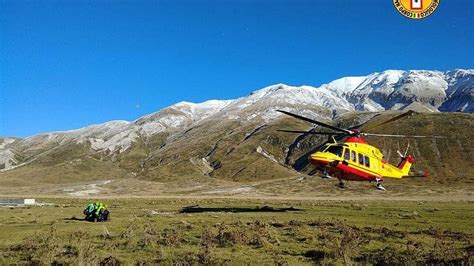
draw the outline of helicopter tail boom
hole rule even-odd
[[[407,176],[409,173],[411,167],[414,162],[414,158],[412,155],[408,155],[404,157],[403,156],[402,160],[398,166],[398,169],[400,169],[402,173],[402,176]]]

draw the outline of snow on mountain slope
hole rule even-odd
[[[233,102],[235,100],[209,100],[201,103],[181,102],[176,104],[170,107],[179,110],[186,114],[194,121],[198,121],[206,118],[214,114],[223,109]]]
[[[386,110],[385,106],[386,98],[390,96],[395,90],[395,86],[403,75],[404,71],[392,70],[388,70],[381,73],[375,73],[368,76],[353,90],[349,93],[345,95],[349,102],[351,102],[356,110],[377,111]]]
[[[101,139],[108,139],[124,131],[131,122],[125,121],[111,121],[101,124],[88,126],[80,129],[65,131],[61,131],[49,133],[39,134],[23,139],[19,139],[14,142],[6,145],[7,147],[14,144],[16,149],[24,153],[35,153],[35,150],[40,150],[52,146],[62,145],[72,143],[82,144],[92,139],[98,138]]]
[[[143,135],[148,136],[161,132],[168,129],[176,129],[183,128],[211,116],[220,111],[234,101],[232,100],[210,100],[205,102],[200,103],[180,102],[171,106],[149,115],[140,118],[133,122],[133,126],[136,131]]]
[[[348,95],[354,91],[358,86],[364,82],[367,78],[366,76],[363,76],[359,77],[346,77],[335,80],[327,84],[322,85],[321,87],[334,93],[338,96],[340,97],[344,97]]]
[[[318,87],[304,86],[290,86],[283,84],[277,84],[254,91],[250,95],[233,100],[210,100],[202,103],[180,102],[131,122],[125,121],[113,121],[74,130],[41,134],[22,139],[11,139],[0,144],[0,164],[8,168],[19,163],[17,153],[35,155],[67,144],[88,144],[94,152],[121,153],[130,148],[132,144],[140,138],[146,139],[160,132],[177,132],[207,119],[222,119],[238,120],[242,122],[260,120],[266,123],[280,116],[276,109],[284,109],[315,118],[330,119],[339,114],[350,111],[370,111],[414,109],[420,111],[451,111],[474,112],[474,70],[458,70],[444,72],[420,70],[403,71],[399,70],[389,70],[360,77],[343,77]]]
[[[398,104],[408,105],[412,102],[418,102],[431,105],[437,108],[446,98],[445,90],[447,89],[447,83],[444,79],[444,74],[440,72],[424,71],[409,71],[408,73],[404,74],[395,86],[395,90],[388,98],[386,109],[401,109],[399,108],[393,108]]]
[[[440,111],[449,111],[470,112],[474,112],[474,71],[472,70],[454,70],[446,73],[448,86],[446,92],[448,100],[444,102],[439,108]]]
[[[398,110],[402,109],[413,102],[417,102],[431,105],[437,108],[446,96],[445,91],[447,87],[447,83],[444,79],[444,75],[442,72],[430,71],[404,71],[390,70],[377,74],[369,75],[366,80],[351,93],[348,100],[355,105],[356,110],[365,110],[369,111],[380,110]]]
[[[330,110],[342,109],[348,111],[353,110],[352,105],[343,98],[341,98],[327,90],[320,88],[316,88],[309,86],[304,86],[296,87],[283,84],[276,84],[253,92],[248,96],[237,99],[220,112],[224,112],[226,118],[250,120],[257,118],[261,118],[267,122],[277,117],[281,114],[275,111],[278,109],[283,109],[297,111],[306,110],[306,114],[316,117],[321,117],[320,113],[315,111],[311,112],[312,109],[326,108]]]
[[[101,124],[93,125],[78,129],[65,131],[59,131],[50,133],[40,134],[34,135],[23,140],[25,142],[52,141],[62,142],[73,139],[76,139],[81,141],[85,138],[91,136],[105,137],[114,135],[123,130],[131,122],[119,120],[117,121],[111,121]]]
[[[459,111],[472,112],[474,107],[473,103],[474,70],[458,70],[446,72],[419,70],[404,71],[400,70],[388,70],[380,73],[374,73],[367,76],[341,78],[319,87],[303,86],[297,87],[280,84],[269,86],[253,92],[249,95],[236,100],[220,111],[225,113],[227,118],[241,119],[242,118],[247,120],[259,117],[266,121],[274,119],[280,115],[274,109],[283,109],[304,112],[315,117],[332,118],[322,115],[320,111],[310,112],[309,109],[316,107],[326,108],[334,114],[355,110],[362,111],[403,110],[411,108],[427,111]]]
[[[0,170],[7,169],[8,169],[14,166],[14,165],[18,164],[18,162],[16,158],[15,152],[13,149],[7,148],[7,145],[14,143],[17,140],[13,138],[6,138],[0,140]]]
[[[132,143],[141,137],[148,137],[154,134],[168,130],[178,130],[190,125],[195,122],[202,120],[214,114],[232,102],[232,100],[211,100],[201,103],[195,103],[181,102],[161,110],[153,114],[147,115],[132,122],[124,121],[112,121],[101,124],[89,126],[75,130],[63,131],[35,135],[27,138],[18,140],[14,143],[11,141],[0,146],[0,164],[5,163],[5,168],[10,167],[16,163],[6,163],[14,160],[13,154],[6,146],[13,146],[25,153],[38,154],[45,150],[51,149],[59,145],[76,144],[90,144],[91,149],[95,151],[105,151],[111,153],[117,152],[122,153],[131,147]]]

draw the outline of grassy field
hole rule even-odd
[[[82,210],[88,201],[84,199],[46,199],[40,200],[50,205],[27,207],[0,207],[0,264],[33,263],[49,264],[53,263],[128,264],[152,264],[160,262],[166,264],[237,264],[296,265],[320,263],[390,263],[394,264],[417,263],[474,263],[474,220],[474,203],[465,201],[448,202],[422,201],[355,201],[287,200],[203,199],[105,199],[111,213],[111,220],[104,223],[93,223],[70,219],[74,217],[82,218]],[[208,208],[210,212],[192,213],[180,213],[181,208],[192,205]],[[280,212],[268,208],[255,209],[264,206],[279,208],[293,207],[298,210]]]

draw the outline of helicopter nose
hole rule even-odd
[[[330,160],[328,160],[325,158],[315,153],[316,154],[311,154],[308,159],[310,163],[316,166],[325,166],[329,164],[330,162]]]

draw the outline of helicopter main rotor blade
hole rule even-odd
[[[282,110],[275,110],[277,111],[287,115],[291,116],[295,118],[321,126],[334,130],[346,133],[347,134],[353,134],[353,132],[349,130],[332,126],[328,124],[321,122],[305,117],[289,112]]]
[[[341,133],[333,132],[334,133],[328,132],[319,132],[305,131],[289,130],[276,130],[280,132],[293,133],[307,134],[322,135],[336,135]]]
[[[406,112],[392,118],[388,120],[378,124],[370,127],[364,130],[365,131],[366,131],[382,126],[393,122],[407,116],[410,116],[416,113],[415,111],[410,110]]]
[[[369,133],[360,133],[361,135],[366,136],[386,137],[391,137],[408,138],[447,138],[444,136],[435,136],[417,135],[405,135],[387,134]]]

